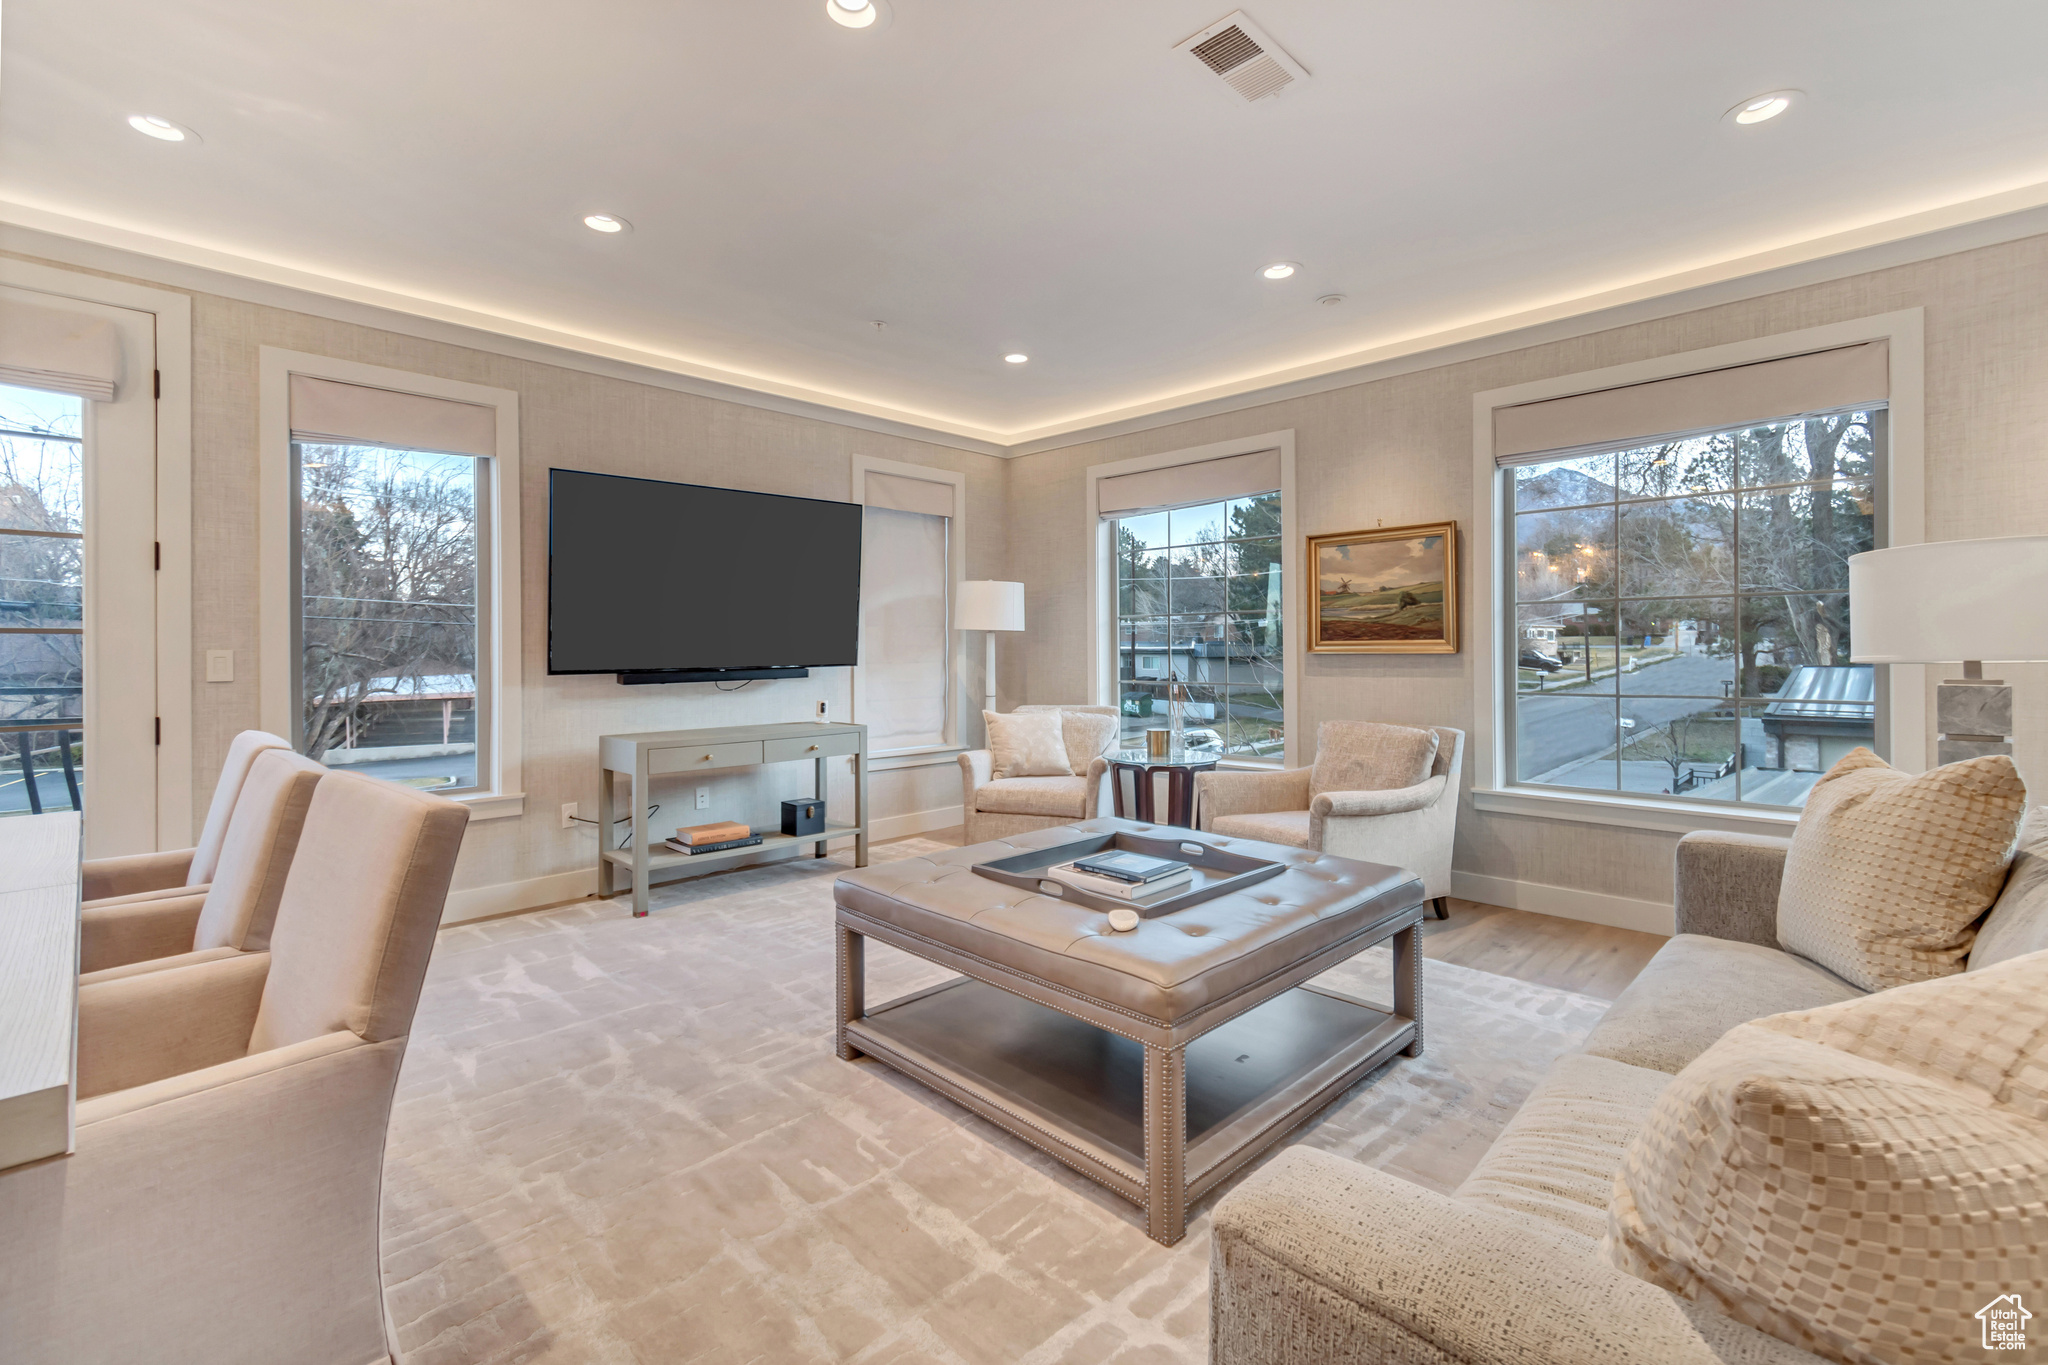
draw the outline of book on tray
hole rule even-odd
[[[754,846],[762,843],[762,836],[750,833],[744,837],[701,843],[686,843],[674,837],[665,841],[666,847],[672,851],[692,855],[716,852],[729,849]]]
[[[687,846],[725,842],[750,837],[753,833],[751,826],[731,821],[720,821],[679,828],[669,842]]]
[[[1187,889],[1193,881],[1191,869],[1185,864],[1176,864],[1178,872],[1170,872],[1141,883],[1097,875],[1082,869],[1080,861],[1055,865],[1045,870],[1045,876],[1076,888],[1115,898],[1143,902],[1158,896],[1176,894]]]
[[[1152,856],[1130,851],[1111,850],[1074,860],[1073,866],[1084,873],[1131,883],[1144,883],[1187,874],[1188,864],[1176,860]]]

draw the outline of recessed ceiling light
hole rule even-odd
[[[845,27],[858,29],[872,26],[880,15],[876,0],[826,0],[826,12],[835,22]]]
[[[1740,125],[1750,125],[1773,119],[1787,110],[1799,92],[1794,90],[1781,90],[1760,95],[1744,101],[1730,109],[1725,116]]]
[[[1009,364],[1020,365],[1028,362],[1029,356],[1023,353],[1010,353],[1004,356],[1004,360]]]
[[[1275,262],[1262,268],[1260,274],[1264,279],[1277,281],[1289,278],[1295,274],[1299,268],[1298,263],[1288,262]]]
[[[1346,301],[1346,295],[1333,293],[1322,296],[1317,299],[1318,304],[1328,307],[1338,306]]]
[[[137,114],[129,117],[127,123],[135,130],[153,138],[173,142],[197,140],[196,135],[186,128],[169,120],[157,116]]]
[[[630,229],[630,224],[622,218],[607,214],[590,214],[583,219],[584,225],[595,231],[608,234],[620,233]]]

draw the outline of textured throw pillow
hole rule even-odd
[[[1015,713],[1005,714],[983,711],[992,758],[992,778],[997,779],[1032,776],[1069,776],[1073,773],[1062,734],[1061,714],[1056,711]]]
[[[1342,791],[1392,790],[1414,785],[1428,778],[1440,743],[1434,730],[1366,722],[1324,722],[1318,727],[1317,750],[1311,774],[1311,795]]]
[[[1976,1311],[2006,1293],[2043,1284],[2048,1256],[2048,952],[1993,967],[1738,1026],[1677,1075],[1629,1146],[1617,1176],[1604,1249],[1619,1268],[1829,1359],[1862,1365],[1983,1360]]]
[[[1894,770],[1867,749],[1857,748],[1835,765],[1812,789],[1793,835],[1781,883],[1777,921],[1779,944],[1869,991],[1961,972],[1974,936],[1973,926],[2000,891],[2025,807],[2025,787],[2010,757],[1988,756],[1950,764],[1916,776]]]
[[[1121,727],[1118,716],[1088,712],[1067,710],[1059,712],[1064,746],[1071,771],[1084,776],[1096,758],[1104,756]]]
[[[1968,969],[1974,971],[2032,952],[2048,950],[2048,808],[2037,807],[2029,812],[2002,892],[1979,927],[1969,955]]]

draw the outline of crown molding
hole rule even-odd
[[[153,235],[32,205],[0,200],[0,250],[382,329],[985,455],[1015,458],[1245,409],[1754,297],[2048,233],[2048,181],[1949,204],[1753,253],[1387,341],[1321,359],[1017,431],[1001,431],[736,372],[548,326]]]

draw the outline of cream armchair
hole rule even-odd
[[[255,758],[270,749],[291,750],[291,745],[275,735],[253,730],[238,733],[231,743],[196,847],[189,849],[86,860],[83,866],[82,898],[89,905],[99,902],[185,896],[206,891],[212,880],[232,813]]]
[[[80,986],[75,1152],[0,1173],[0,1354],[12,1365],[98,1365],[129,1361],[317,1365],[368,1365],[389,1360],[379,1258],[380,1187],[392,1094],[468,813],[458,804],[354,774],[332,773],[319,782],[283,892],[269,948]]]
[[[1433,726],[1438,742],[1428,776],[1418,783],[1393,789],[1313,792],[1312,767],[1266,772],[1207,772],[1195,777],[1200,828],[1224,835],[1309,848],[1339,856],[1407,868],[1420,876],[1438,918],[1447,918],[1452,854],[1462,769],[1463,731]],[[1326,722],[1318,732],[1319,751],[1346,743],[1380,727],[1351,722]]]
[[[182,894],[144,895],[87,903],[81,914],[81,968],[87,981],[267,948],[285,883],[317,783],[327,771],[322,765],[286,749],[270,748],[256,754],[227,823],[209,885]]]
[[[957,756],[962,775],[964,840],[970,844],[1110,814],[1111,789],[1103,780],[1108,768],[1107,754],[1115,751],[1120,733],[1120,722],[1111,731],[1100,751],[1089,759],[1083,773],[1070,747],[1069,760],[1077,770],[1073,776],[993,778],[993,753],[987,749],[968,751]],[[1116,707],[1073,705],[1026,705],[1013,708],[1018,712],[1064,711],[1118,717]]]

